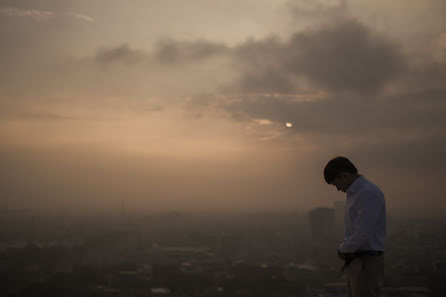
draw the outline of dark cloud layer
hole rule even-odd
[[[102,48],[97,51],[94,60],[104,65],[109,64],[121,63],[131,65],[145,62],[152,63],[158,63],[163,64],[168,67],[185,63],[203,62],[205,60],[214,56],[230,53],[230,48],[223,44],[212,42],[206,40],[190,41],[179,41],[171,39],[165,39],[158,42],[156,49],[152,52],[145,50],[139,50],[131,47],[127,44],[123,44],[115,46]]]
[[[216,43],[205,40],[200,40],[191,42],[183,41],[178,41],[170,39],[167,39],[160,42],[156,51],[154,55],[157,61],[170,64],[171,63],[192,62],[197,61],[201,61],[210,57],[228,52],[229,48],[223,44]]]
[[[356,97],[333,97],[323,100],[298,102],[287,99],[267,96],[260,96],[256,98],[247,100],[238,100],[227,103],[221,102],[221,106],[239,118],[242,114],[249,118],[263,118],[278,122],[293,122],[293,129],[300,133],[344,134],[357,135],[365,133],[385,131],[423,131],[427,129],[434,131],[442,130],[446,125],[446,121],[443,114],[446,109],[446,90],[431,90],[423,92],[401,94],[390,98],[366,101],[356,100]]]
[[[304,34],[298,34],[293,37],[291,44],[297,55],[288,65],[292,71],[302,72],[310,79],[325,88],[335,91],[355,91],[360,93],[377,91],[388,81],[400,74],[405,62],[397,48],[391,43],[379,38],[373,38],[367,28],[355,21],[348,21],[334,27]]]
[[[364,93],[377,92],[389,81],[401,74],[405,67],[405,59],[399,51],[396,45],[380,37],[373,36],[366,27],[357,21],[350,20],[337,23],[333,26],[310,30],[294,34],[288,42],[282,43],[277,39],[273,38],[260,42],[250,41],[238,48],[236,56],[237,63],[244,72],[239,84],[242,90],[279,93],[288,93],[292,90],[291,84],[298,86],[299,77],[305,78],[317,87],[334,92],[347,92]]]
[[[115,47],[109,48],[105,48],[99,49],[95,56],[95,60],[101,64],[111,64],[115,63],[134,64],[144,61],[146,55],[144,52],[132,49],[127,44],[123,44]]]
[[[397,43],[376,34],[366,26],[354,20],[337,21],[334,25],[310,29],[293,35],[288,41],[284,42],[274,37],[261,40],[250,40],[233,49],[234,65],[241,72],[234,84],[223,88],[227,96],[222,98],[212,97],[218,107],[230,113],[235,120],[248,121],[255,119],[264,119],[276,123],[292,122],[294,127],[287,130],[311,137],[317,135],[319,145],[335,151],[343,147],[343,140],[351,143],[350,150],[358,156],[367,156],[370,162],[401,169],[414,170],[446,170],[443,152],[445,148],[446,122],[443,115],[446,111],[446,90],[443,85],[446,68],[444,64],[427,62],[421,65],[411,65],[408,57],[403,55]],[[324,98],[315,100],[308,94],[308,100],[296,100],[289,94],[297,94],[304,98],[309,85],[313,93],[321,92],[325,94]]]
[[[406,154],[402,154],[400,165],[412,158],[421,157],[424,148],[427,155],[432,156],[432,162],[426,162],[433,166],[436,158],[440,157],[437,150],[431,148],[444,146],[439,140],[445,133],[446,122],[443,115],[446,110],[446,90],[441,84],[446,72],[446,65],[429,63],[415,66],[410,65],[408,58],[402,54],[397,43],[377,34],[356,20],[342,20],[331,26],[315,28],[294,34],[288,41],[284,42],[274,36],[263,40],[249,40],[231,50],[235,68],[239,72],[238,79],[232,84],[223,86],[223,96],[208,96],[208,104],[204,98],[189,101],[188,109],[204,109],[216,106],[230,113],[234,119],[245,121],[256,119],[265,119],[275,123],[293,122],[293,127],[289,130],[300,134],[334,136],[341,138],[370,138],[370,146],[377,145],[376,152],[389,150],[389,155],[397,155],[397,150],[407,146]],[[297,101],[289,94],[297,94],[305,99],[305,91],[301,87],[305,84],[311,85],[311,92],[306,100]],[[321,92],[325,94],[323,99],[312,100],[312,94]],[[380,141],[390,135],[394,142]],[[390,93],[383,87],[389,87],[395,91]],[[411,135],[408,139],[403,135]]]

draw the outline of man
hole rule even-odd
[[[345,237],[343,242],[339,245],[338,252],[338,256],[345,261],[343,268],[346,272],[348,293],[350,297],[357,297],[380,296],[380,291],[383,285],[384,263],[383,253],[385,248],[386,220],[386,215],[385,198],[381,190],[374,184],[358,173],[356,167],[346,157],[337,157],[328,162],[324,170],[324,176],[327,183],[336,186],[337,190],[346,193],[345,220]]]

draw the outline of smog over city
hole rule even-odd
[[[337,156],[349,157],[363,176],[377,184],[384,193],[388,217],[385,296],[440,296],[446,290],[440,280],[446,273],[445,201],[446,159],[446,2],[442,0],[369,1],[361,0],[227,0],[205,1],[27,0],[0,0],[0,296],[319,296],[326,294],[346,294],[336,252],[343,235],[345,194],[325,182],[323,171],[328,161]]]

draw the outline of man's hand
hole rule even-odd
[[[352,255],[349,253],[343,253],[338,250],[338,257],[343,260],[345,261]]]

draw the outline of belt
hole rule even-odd
[[[384,252],[382,251],[377,251],[369,250],[367,251],[358,251],[353,253],[352,256],[353,257],[358,257],[370,255],[371,256],[378,256],[383,255]]]
[[[340,269],[341,272],[344,272],[345,270],[350,264],[355,257],[359,257],[371,255],[369,256],[379,256],[383,255],[384,252],[382,251],[376,251],[370,250],[368,251],[358,251],[350,254],[345,261],[345,262],[341,268]]]

